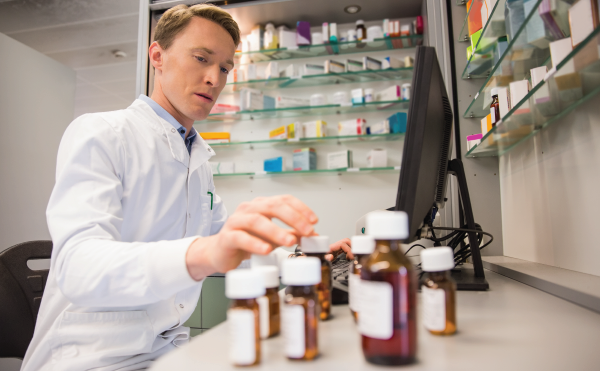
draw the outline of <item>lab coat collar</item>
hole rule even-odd
[[[146,114],[153,118],[147,122],[157,134],[162,135],[166,138],[174,159],[180,162],[189,168],[190,172],[194,171],[215,154],[214,150],[199,136],[195,139],[192,145],[191,156],[188,152],[184,142],[179,133],[168,121],[158,115],[147,103],[140,99],[136,99],[130,107],[134,109],[140,109]]]

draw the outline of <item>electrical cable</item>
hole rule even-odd
[[[405,253],[405,255],[407,255],[413,247],[418,246],[423,247],[421,248],[426,249],[426,247],[420,244],[415,244],[411,246]]]

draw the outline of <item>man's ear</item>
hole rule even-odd
[[[150,45],[148,53],[150,61],[152,65],[156,70],[161,71],[162,71],[163,60],[164,54],[164,49],[155,41]]]

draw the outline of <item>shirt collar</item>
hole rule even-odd
[[[161,106],[156,102],[144,94],[140,94],[139,99],[143,101],[149,105],[157,115],[165,120],[171,124],[180,134],[185,141],[186,138],[187,129],[183,126],[169,113]],[[187,139],[191,142],[195,137],[197,133],[193,126],[190,131],[190,134]]]

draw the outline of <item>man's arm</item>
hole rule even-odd
[[[58,158],[56,182],[47,210],[48,225],[53,241],[53,253],[51,266],[61,291],[74,304],[82,306],[105,307],[123,307],[144,305],[166,299],[183,290],[197,284],[189,275],[186,268],[185,258],[187,250],[195,238],[147,243],[121,243],[123,180],[125,169],[125,148],[119,136],[106,122],[97,117],[84,117],[71,124],[61,142]]]

